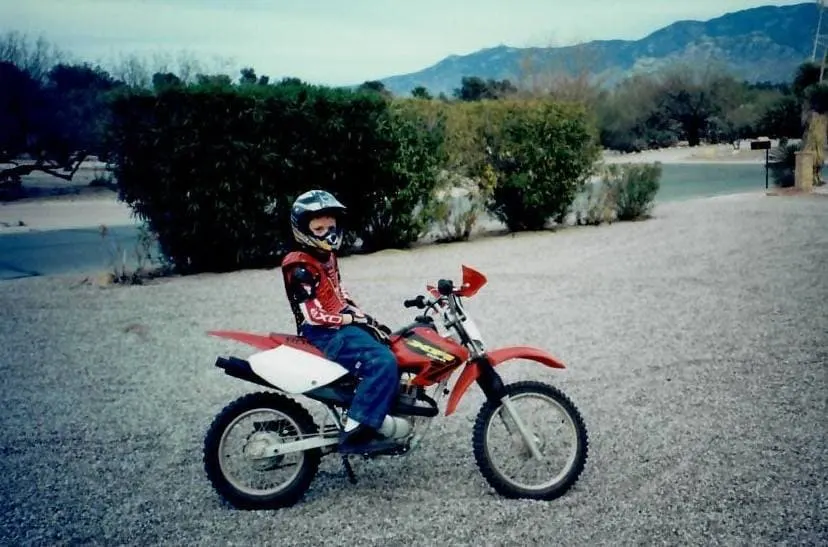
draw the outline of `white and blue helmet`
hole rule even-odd
[[[329,192],[322,190],[310,190],[297,197],[291,209],[291,225],[294,237],[298,243],[326,251],[333,251],[340,248],[342,241],[341,215],[346,211],[346,207],[341,203]],[[337,228],[322,236],[317,236],[309,230],[309,222],[311,218],[322,214],[329,214],[337,218]]]

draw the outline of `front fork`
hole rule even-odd
[[[477,383],[489,401],[494,404],[501,404],[515,424],[523,441],[534,459],[540,460],[542,456],[537,446],[534,436],[520,417],[508,395],[507,391],[501,377],[485,357],[477,358],[476,363],[478,371]]]

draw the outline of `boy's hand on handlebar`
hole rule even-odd
[[[386,334],[391,334],[391,329],[385,325],[380,323],[370,316],[365,314],[356,314],[349,311],[344,313],[343,312],[344,325],[353,324],[358,324],[367,325],[383,332]]]
[[[343,325],[356,324],[367,324],[367,318],[363,315],[358,315],[352,311],[349,310],[342,313]]]

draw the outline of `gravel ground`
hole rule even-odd
[[[495,496],[475,467],[470,442],[472,421],[483,398],[474,386],[454,416],[435,422],[424,446],[404,459],[354,463],[360,483],[349,485],[336,458],[326,459],[303,502],[282,511],[242,512],[221,504],[201,470],[201,443],[207,426],[224,404],[255,388],[223,375],[213,364],[216,354],[249,355],[245,346],[204,336],[209,328],[290,331],[292,326],[278,271],[255,271],[165,279],[148,286],[104,288],[79,283],[76,277],[22,279],[0,283],[0,394],[4,403],[0,468],[0,543],[18,545],[99,544],[244,545],[653,544],[825,544],[828,540],[828,404],[828,316],[826,312],[828,253],[828,199],[821,196],[782,198],[753,194],[660,205],[654,220],[502,237],[346,258],[341,262],[346,282],[365,308],[393,326],[411,317],[400,301],[421,292],[424,282],[458,274],[462,262],[483,270],[491,281],[468,305],[492,347],[519,343],[546,347],[571,367],[562,372],[520,362],[501,367],[507,380],[542,379],[561,387],[581,409],[590,432],[590,459],[579,483],[564,497],[552,502],[509,501]]]

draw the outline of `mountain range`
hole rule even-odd
[[[817,3],[811,1],[789,6],[764,6],[733,12],[705,21],[681,20],[662,28],[638,40],[596,40],[572,46],[519,48],[502,45],[485,49],[466,55],[452,55],[418,72],[388,77],[380,80],[393,95],[408,96],[413,88],[423,85],[433,96],[442,93],[451,96],[454,89],[459,87],[463,76],[475,76],[485,79],[507,79],[516,84],[525,81],[529,75],[562,73],[576,74],[586,72],[606,86],[611,86],[626,77],[636,73],[655,71],[681,62],[700,67],[715,64],[739,78],[752,82],[790,82],[797,66],[811,57],[819,14]]]

